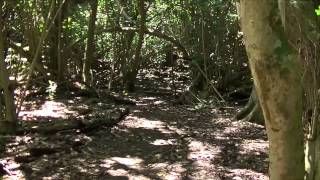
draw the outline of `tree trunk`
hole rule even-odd
[[[0,106],[1,119],[0,120],[0,134],[14,134],[16,130],[17,124],[17,118],[15,105],[14,100],[13,90],[10,88],[9,77],[5,61],[4,50],[4,44],[5,40],[4,35],[4,22],[2,18],[2,16],[0,16],[0,100],[2,99],[3,102],[0,101],[1,105]],[[3,1],[1,3],[0,1],[0,6],[1,8],[3,4]],[[0,8],[0,14],[2,14],[2,9]]]
[[[320,107],[320,85],[319,80],[320,76],[319,51],[320,43],[319,39],[320,35],[319,28],[320,28],[319,19],[314,12],[314,7],[318,7],[318,3],[312,4],[312,1],[298,1],[294,5],[294,10],[287,11],[291,16],[296,18],[294,22],[297,28],[290,28],[294,37],[296,38],[295,41],[299,41],[299,46],[297,47],[303,60],[304,70],[303,78],[304,94],[304,120],[307,133],[305,155],[305,169],[306,175],[305,180],[320,180]]]
[[[130,93],[130,91],[134,91],[135,88],[134,88],[136,80],[136,77],[138,73],[141,63],[141,59],[140,61],[141,55],[141,51],[144,39],[145,32],[146,26],[145,28],[146,18],[146,13],[144,0],[139,0],[138,4],[138,8],[140,16],[140,22],[139,35],[137,44],[134,55],[133,63],[133,67],[131,67],[131,69],[128,73],[126,79],[127,80],[126,84],[126,88]]]
[[[237,113],[235,118],[238,120],[241,120],[259,124],[262,125],[264,125],[264,120],[262,110],[260,104],[255,88],[253,88],[250,96],[249,100],[246,105],[241,111]]]
[[[65,12],[61,11],[59,11],[59,13],[56,22],[57,20],[57,25],[58,31],[57,36],[58,34],[57,41],[57,52],[58,50],[57,57],[57,83],[59,87],[64,86],[65,77],[66,65],[65,59],[64,56],[64,45],[63,40],[65,39],[61,36],[63,36],[63,17]],[[66,9],[65,7],[68,5],[64,4],[62,9]],[[62,3],[61,1],[60,3]]]
[[[304,179],[304,153],[302,117],[302,87],[301,82],[302,78],[300,66],[297,53],[293,49],[286,38],[287,32],[285,28],[283,18],[278,14],[282,14],[281,9],[278,5],[277,1],[263,0],[240,0],[241,7],[240,11],[241,17],[241,26],[244,33],[245,44],[256,89],[259,98],[265,121],[269,143],[269,162],[270,160],[269,172],[271,180],[282,180],[286,179],[295,180],[300,180]],[[285,20],[289,19],[285,16]]]
[[[85,60],[83,66],[83,81],[88,84],[91,84],[92,79],[90,71],[91,71],[91,67],[94,60],[95,44],[94,35],[95,37],[95,26],[97,11],[98,4],[98,0],[92,0],[90,3],[91,8],[91,12],[89,22],[88,32],[86,49],[85,58]]]

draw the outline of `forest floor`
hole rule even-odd
[[[3,179],[88,179],[133,180],[158,179],[175,180],[184,179],[233,180],[268,179],[267,174],[268,165],[267,152],[268,145],[264,127],[252,123],[232,120],[238,107],[226,106],[208,106],[197,108],[193,105],[179,105],[175,102],[172,91],[168,85],[163,84],[166,80],[153,74],[141,73],[136,93],[128,94],[126,97],[135,101],[137,105],[127,105],[111,102],[102,98],[97,99],[80,97],[71,99],[45,100],[39,100],[34,106],[34,101],[27,102],[24,108],[20,114],[20,118],[26,123],[34,121],[68,121],[79,118],[85,119],[94,118],[104,118],[107,111],[119,108],[129,108],[130,112],[120,123],[110,128],[104,127],[85,133],[75,129],[46,134],[32,132],[17,136],[9,137],[1,160],[2,166],[9,172],[4,172]]]

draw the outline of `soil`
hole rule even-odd
[[[130,108],[130,113],[120,123],[113,127],[102,127],[88,133],[81,132],[76,129],[65,130],[50,134],[32,133],[27,133],[17,136],[2,137],[9,142],[5,145],[5,151],[2,155],[1,164],[5,170],[3,179],[76,179],[145,180],[149,179],[182,180],[186,179],[231,180],[251,180],[255,179],[262,180],[267,179],[268,163],[267,154],[268,144],[264,127],[253,123],[234,120],[234,116],[239,107],[224,105],[208,105],[202,106],[193,104],[185,105],[177,103],[171,85],[166,83],[165,77],[156,76],[157,73],[151,73],[141,72],[136,93],[124,93],[116,94],[136,102],[136,105],[129,105],[111,102],[102,95],[98,98],[83,97],[67,98],[51,100],[47,99],[26,102],[20,116],[23,125],[32,122],[47,122],[80,120],[84,121],[99,118],[103,120],[109,117],[111,111],[120,108]],[[185,88],[181,84],[176,92],[181,92]]]

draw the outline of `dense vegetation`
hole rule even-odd
[[[301,179],[305,176],[310,180],[319,178],[318,136],[319,116],[319,67],[318,63],[319,39],[319,20],[314,10],[319,5],[316,0],[308,2],[292,1],[243,0],[239,2],[234,0],[175,0],[171,1],[155,0],[33,0],[2,0],[0,6],[0,134],[16,136],[33,134],[52,135],[66,131],[74,130],[85,134],[100,130],[105,127],[114,128],[132,112],[132,106],[142,104],[141,95],[151,94],[163,97],[176,108],[191,107],[199,111],[206,110],[214,113],[213,109],[235,109],[249,100],[245,108],[236,115],[236,110],[222,111],[234,120],[244,120],[266,126],[270,148],[270,179]],[[48,116],[48,122],[39,123],[38,119],[28,123],[24,118],[28,110],[35,111],[42,102],[68,101],[66,106],[83,105],[89,104],[88,108],[77,108],[77,114],[56,123],[51,122],[52,118]],[[34,154],[53,154],[66,149],[40,149]],[[110,114],[91,115],[106,109],[115,110]],[[102,106],[105,101],[117,104],[106,107]],[[1,144],[12,141],[7,135]],[[302,163],[305,150],[306,164]],[[11,173],[2,166],[7,175]],[[117,109],[120,103],[122,108]]]

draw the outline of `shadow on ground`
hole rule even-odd
[[[137,105],[129,107],[131,112],[119,125],[112,128],[101,128],[89,133],[81,133],[76,130],[64,131],[47,135],[31,133],[11,138],[11,143],[7,144],[6,151],[3,155],[2,162],[13,173],[4,177],[13,177],[23,179],[113,179],[118,180],[135,179],[139,180],[150,179],[210,179],[214,180],[225,179],[267,179],[267,142],[265,132],[263,127],[252,123],[231,121],[235,110],[234,108],[211,108],[196,109],[192,106],[182,105],[173,105],[172,100],[172,93],[168,87],[167,95],[146,94],[142,92],[129,95],[137,101]],[[86,105],[94,111],[82,116],[78,108],[84,105],[87,99],[79,101],[58,101],[59,106],[53,106],[43,110],[52,113],[45,117],[41,115],[40,106],[37,107],[38,112],[31,108],[23,112],[23,116],[34,117],[26,120],[37,120],[55,118],[67,120],[71,117],[94,118],[105,118],[101,116],[93,116],[94,112],[98,112],[118,107],[103,100]],[[44,147],[58,150],[51,153],[40,154],[27,161],[18,162],[20,157],[31,152],[32,147]],[[65,109],[62,114],[61,106]]]

